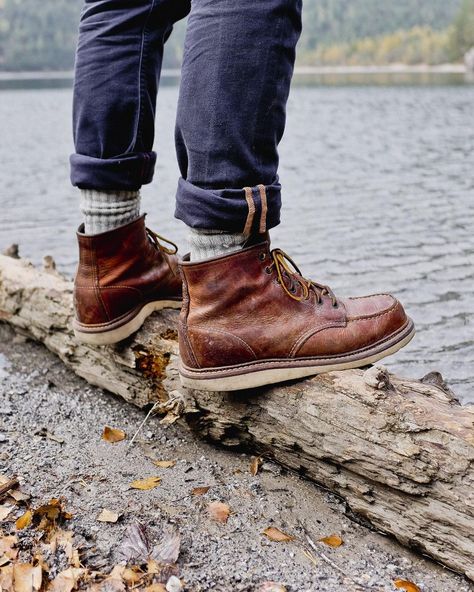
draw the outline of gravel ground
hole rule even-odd
[[[118,561],[118,549],[128,525],[138,520],[147,527],[150,537],[158,541],[163,532],[173,524],[180,530],[182,540],[179,568],[186,590],[251,591],[270,580],[284,584],[288,591],[387,591],[396,589],[393,582],[397,578],[414,581],[423,592],[467,592],[474,589],[465,579],[412,552],[355,521],[343,502],[331,494],[267,461],[256,476],[249,474],[250,457],[220,450],[198,440],[182,426],[163,427],[157,418],[151,418],[127,453],[127,443],[144,418],[143,412],[77,378],[43,347],[14,336],[8,327],[0,325],[1,473],[8,476],[18,475],[24,491],[31,494],[31,506],[36,507],[54,497],[63,497],[73,517],[70,523],[83,563],[90,568],[108,572]],[[331,548],[317,541],[313,563],[305,554],[304,530],[315,540],[336,533],[345,542],[340,548]],[[226,524],[212,521],[207,512],[207,504],[212,501],[226,502],[232,512]],[[162,476],[162,486],[150,491],[139,491],[128,488],[131,481],[155,475]],[[127,440],[114,444],[103,441],[100,436],[105,425],[123,429],[127,434]],[[291,542],[270,542],[261,532],[270,525],[298,538]],[[103,524],[96,519],[103,508],[122,514],[117,524]],[[14,531],[14,520],[25,510],[20,508],[9,516],[2,526],[5,531]],[[150,458],[178,461],[173,468],[157,469]],[[190,491],[197,486],[211,486],[205,495],[193,496]]]

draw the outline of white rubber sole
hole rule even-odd
[[[96,329],[89,331],[83,331],[75,325],[74,330],[75,337],[82,342],[92,345],[109,345],[117,343],[125,339],[140,329],[147,317],[151,315],[153,312],[167,308],[176,309],[181,308],[181,301],[163,300],[161,301],[154,301],[149,303],[142,307],[135,317],[121,326],[108,330],[104,327],[100,331]]]
[[[372,364],[385,357],[394,354],[409,343],[415,335],[415,328],[398,342],[384,350],[354,360],[324,364],[281,368],[267,369],[221,377],[211,378],[193,378],[180,373],[181,382],[184,387],[197,390],[210,391],[225,391],[244,390],[286,381],[298,379],[328,372],[357,368]]]

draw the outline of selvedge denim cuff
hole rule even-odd
[[[238,189],[207,189],[196,186],[182,178],[179,179],[176,197],[176,204],[175,217],[181,220],[189,227],[201,229],[216,229],[231,232],[241,232],[248,234],[255,232],[264,232],[278,225],[280,221],[281,199],[281,186],[277,178],[270,185],[260,185]]]
[[[108,159],[102,159],[73,153],[70,158],[71,170],[71,181],[73,185],[82,189],[111,190],[138,190],[142,185],[150,183],[153,177],[156,160],[156,152],[141,152],[128,154]]]

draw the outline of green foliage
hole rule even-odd
[[[433,63],[460,58],[467,48],[474,45],[474,0],[304,0],[304,28],[299,47],[299,58],[302,63],[353,64],[386,63],[397,61],[412,63],[422,62]],[[0,68],[12,70],[39,69],[70,69],[73,65],[78,22],[83,0],[0,0]],[[178,23],[167,44],[165,52],[165,67],[178,67],[181,61],[185,23]]]
[[[5,69],[41,69],[46,67],[54,70],[70,68],[73,64],[77,22],[81,4],[78,0],[11,0],[3,0],[0,4],[0,59]]]
[[[300,45],[302,51],[310,51],[321,45],[327,45],[349,43],[358,39],[379,36],[401,30],[405,30],[420,26],[429,27],[435,30],[445,29],[453,20],[458,10],[462,0],[303,0],[304,6],[304,30]]]
[[[474,0],[463,0],[461,7],[457,16],[454,21],[453,25],[450,32],[449,45],[449,53],[451,58],[455,60],[461,59],[468,50],[474,47]]]
[[[304,53],[300,61],[305,64],[316,65],[381,65],[397,63],[410,65],[419,64],[427,64],[431,65],[445,63],[449,60],[449,33],[445,31],[434,31],[428,27],[415,27],[409,30],[400,30],[388,35],[358,39],[351,43],[335,44],[320,46],[311,52]]]

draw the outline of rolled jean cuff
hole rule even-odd
[[[277,177],[271,185],[260,185],[238,189],[204,189],[190,183],[183,178],[179,179],[176,197],[176,204],[175,217],[181,220],[190,228],[221,230],[231,232],[243,232],[247,234],[267,231],[280,223],[281,198],[281,187]]]
[[[101,159],[74,153],[70,158],[71,172],[71,181],[73,185],[83,189],[110,190],[138,190],[142,185],[150,183],[153,177],[156,160],[156,152],[144,152],[128,154],[108,159]]]

